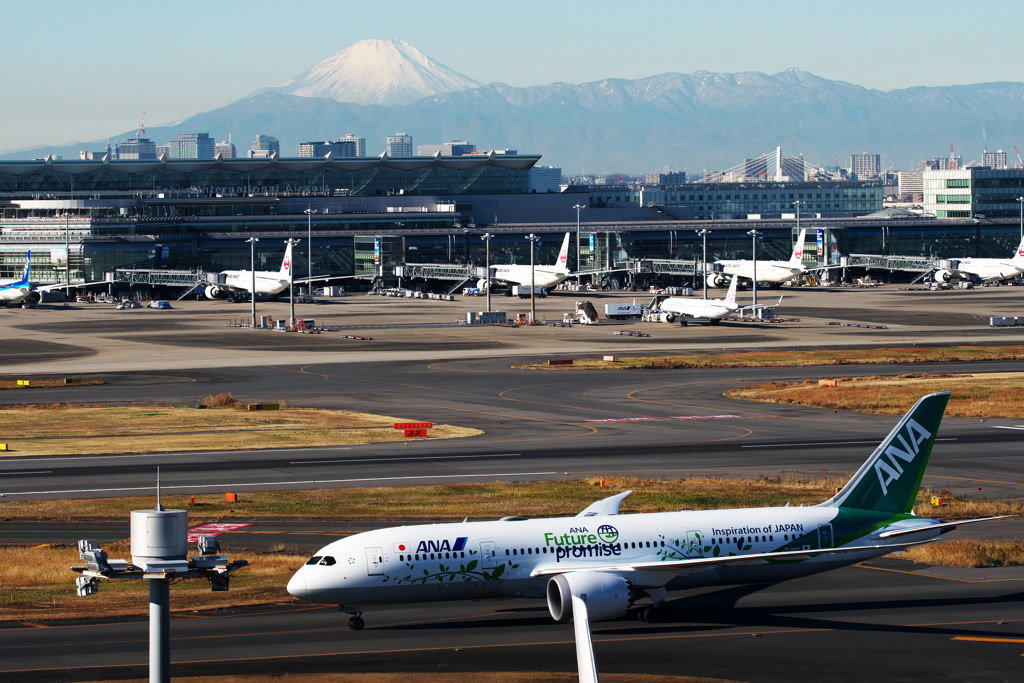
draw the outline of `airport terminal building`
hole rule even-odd
[[[708,227],[709,258],[751,258],[750,228],[759,230],[759,258],[788,258],[799,205],[804,227],[818,228],[818,258],[827,259],[836,253],[905,254],[948,257],[1005,255],[1017,245],[1018,226],[1010,219],[944,216],[944,220],[883,214],[879,182],[696,183],[673,186],[569,186],[561,192],[531,192],[530,171],[540,156],[492,154],[454,157],[252,159],[46,160],[0,162],[0,278],[19,275],[28,251],[32,251],[33,282],[61,282],[70,276],[71,283],[100,281],[117,269],[166,269],[208,272],[250,268],[249,236],[259,237],[255,268],[277,270],[287,238],[301,239],[296,258],[296,278],[311,275],[355,276],[369,280],[392,274],[394,265],[409,263],[483,265],[483,232],[491,233],[491,264],[529,262],[529,232],[542,234],[535,257],[539,264],[553,261],[564,232],[580,231],[578,259],[574,240],[570,264],[585,267],[624,267],[629,259],[693,259],[703,246],[695,231]]]

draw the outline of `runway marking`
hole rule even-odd
[[[444,460],[475,458],[517,457],[523,455],[520,453],[507,453],[502,454],[463,455],[455,456],[427,456],[405,457],[379,458],[344,459],[338,460],[314,460],[292,461],[288,464],[307,464],[340,463],[365,462],[372,463],[390,461]]]
[[[992,428],[1006,429],[1017,430],[1024,430],[1024,426],[992,426]]]
[[[896,569],[862,564],[856,564],[855,567],[860,568],[906,574],[918,577],[946,580],[974,584],[997,582],[1003,582],[1024,581],[1024,579],[1020,578],[987,579],[979,580],[973,580],[950,577]]]
[[[387,477],[289,481],[240,483],[200,484],[172,485],[162,484],[162,490],[182,489],[187,490],[205,488],[221,489],[227,487],[288,486],[308,484],[352,483],[361,482],[417,480],[430,479],[450,479],[488,477],[529,476],[548,476],[558,474],[557,472],[514,472],[510,473],[465,474],[455,475],[435,475]],[[59,490],[20,492],[4,492],[4,496],[23,495],[38,495],[84,493],[132,491],[152,491],[154,486],[138,486],[131,487]]]
[[[980,637],[973,637],[960,636],[951,638],[951,640],[983,642],[1008,643],[1018,643],[1016,644],[1024,643],[1024,639]]]
[[[17,472],[0,472],[0,476],[12,476],[21,475],[42,474],[51,473],[51,471],[21,471]]]
[[[583,422],[625,422],[644,421],[677,420],[717,419],[736,418],[742,418],[738,415],[725,414],[721,415],[680,416],[678,416],[664,418],[646,417],[613,418],[597,419],[591,419],[583,420]]]
[[[868,441],[827,442],[815,442],[797,443],[779,444],[757,445],[741,445],[740,448],[765,448],[788,447],[806,446],[829,445],[844,445],[877,444],[879,440],[870,440]],[[950,437],[952,438],[938,438],[934,441],[956,441],[959,439]]]
[[[187,538],[187,543],[198,543],[200,536],[216,536],[239,529],[252,526],[252,523],[208,523],[192,527],[188,529]]]
[[[306,446],[306,447],[267,449],[240,449],[216,451],[190,451],[137,454],[128,453],[117,455],[78,456],[55,458],[31,458],[33,463],[54,461],[59,462],[72,462],[80,460],[112,459],[121,458],[164,458],[174,455],[178,456],[187,455],[217,455],[234,454],[247,452],[272,453],[278,452],[285,453],[292,453],[305,450],[352,450],[352,447],[320,446]],[[370,446],[377,444],[364,444]],[[8,464],[8,461],[1,464]]]

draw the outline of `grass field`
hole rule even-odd
[[[544,363],[513,365],[519,369],[567,370],[580,369],[667,369],[757,367],[814,366],[865,364],[881,364],[979,361],[983,360],[1018,361],[1024,359],[1024,346],[968,346],[847,349],[825,349],[782,351],[759,351],[738,353],[702,354],[644,357],[618,357],[614,362],[597,359],[576,359],[572,365],[549,366]]]
[[[268,412],[250,412],[227,394],[203,399],[204,409],[167,405],[152,405],[128,407],[82,406],[67,403],[7,405],[0,406],[0,419],[4,424],[3,439],[9,450],[0,452],[3,457],[40,455],[136,453],[200,450],[218,450],[324,446],[405,441],[404,431],[392,428],[395,422],[416,421],[411,419],[349,411],[286,407]],[[436,424],[428,433],[430,439],[456,438],[481,434],[480,430]]]
[[[774,382],[738,387],[724,393],[730,398],[840,410],[851,410],[892,415],[902,415],[924,394],[949,390],[952,396],[944,414],[949,417],[986,418],[996,417],[1011,418],[1024,418],[1024,373],[988,373],[981,374],[900,375],[896,376],[846,377],[835,378],[837,386],[819,386],[817,380],[805,380],[801,382]]]

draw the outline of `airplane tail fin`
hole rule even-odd
[[[729,303],[736,303],[737,284],[738,286],[739,277],[733,276],[732,280],[724,300]]]
[[[28,285],[30,281],[31,249],[27,252],[25,264],[22,275],[19,281],[13,284],[18,285]]]
[[[1011,263],[1016,267],[1024,269],[1024,236],[1022,236],[1022,240],[1018,246],[1016,251],[1011,260]]]
[[[807,229],[801,229],[798,235],[797,241],[790,259],[790,263],[793,265],[802,266],[804,245]]]
[[[570,237],[570,233],[566,232],[555,266],[558,271],[568,272],[568,257]]]
[[[279,273],[282,279],[289,278],[291,274],[292,264],[292,242],[288,242],[282,263]]]
[[[859,509],[896,513],[911,513],[950,394],[943,392],[924,396],[913,406],[842,489],[821,506]]]

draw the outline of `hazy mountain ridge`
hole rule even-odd
[[[833,154],[845,166],[851,153],[878,152],[904,170],[918,160],[946,154],[952,141],[965,162],[980,157],[987,133],[988,148],[1011,151],[1016,140],[1024,140],[1024,83],[1003,82],[936,87],[917,87],[885,92],[823,78],[796,68],[772,75],[754,71],[738,73],[665,73],[634,80],[610,79],[577,84],[559,82],[540,86],[518,87],[497,83],[423,97],[407,104],[362,104],[288,94],[278,87],[164,127],[150,128],[147,136],[161,144],[179,132],[207,132],[221,140],[230,124],[241,156],[257,133],[274,135],[281,140],[283,156],[297,156],[299,142],[334,139],[349,132],[366,137],[368,156],[381,154],[385,137],[401,130],[412,135],[416,145],[464,139],[482,149],[511,147],[522,153],[543,154],[542,164],[560,165],[568,172],[645,172],[669,166],[677,169],[728,168],[780,146],[789,154],[804,154],[813,162],[831,166]],[[76,159],[78,149],[102,149],[104,141],[32,150],[32,157],[53,153]],[[27,154],[9,153],[1,158],[24,158]],[[132,137],[134,130],[116,138]]]

